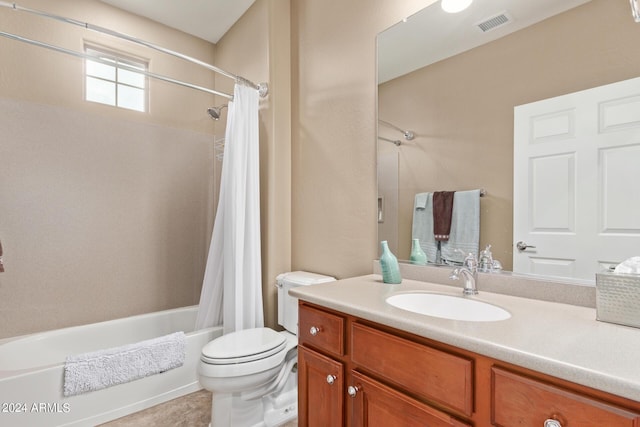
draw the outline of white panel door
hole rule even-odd
[[[632,256],[640,255],[640,116],[640,77],[579,92],[515,107],[514,112],[514,237],[513,268],[515,272],[595,281],[595,274]],[[517,241],[532,247],[521,250],[517,248]]]

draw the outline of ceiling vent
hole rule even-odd
[[[484,20],[476,25],[482,32],[487,32],[508,24],[513,21],[512,17],[510,16],[508,12],[503,12]]]

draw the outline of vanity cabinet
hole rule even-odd
[[[446,412],[448,410],[470,416],[473,408],[472,387],[473,378],[472,361],[387,333],[349,316],[324,310],[301,302],[299,313],[298,387],[299,393],[299,412],[298,425],[303,426],[401,426],[466,427],[471,425]]]
[[[302,301],[299,312],[299,358],[298,369],[299,391],[299,426],[359,427],[363,426],[494,427],[640,427],[640,403],[575,384],[378,324]]]

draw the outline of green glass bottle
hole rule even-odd
[[[402,280],[399,269],[399,265],[397,259],[393,253],[389,249],[387,240],[381,242],[382,249],[382,253],[380,257],[380,262],[382,273],[384,283],[395,284],[399,284]]]
[[[412,248],[410,258],[410,263],[418,265],[427,265],[427,257],[425,253],[420,246],[419,239],[412,239]]]

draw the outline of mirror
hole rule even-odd
[[[379,240],[387,240],[398,259],[408,259],[411,246],[411,228],[415,194],[428,191],[482,189],[487,192],[480,202],[480,249],[491,243],[494,258],[500,260],[506,270],[511,270],[515,240],[513,235],[514,107],[533,102],[637,77],[640,61],[637,45],[640,29],[631,16],[628,2],[603,0],[579,1],[475,0],[470,8],[458,14],[448,14],[442,11],[438,1],[378,35],[378,134]],[[409,141],[398,129],[413,131],[415,138]],[[483,33],[478,26],[496,26]],[[580,212],[579,215],[593,215],[595,212]],[[400,141],[400,145],[393,144],[388,141]]]

